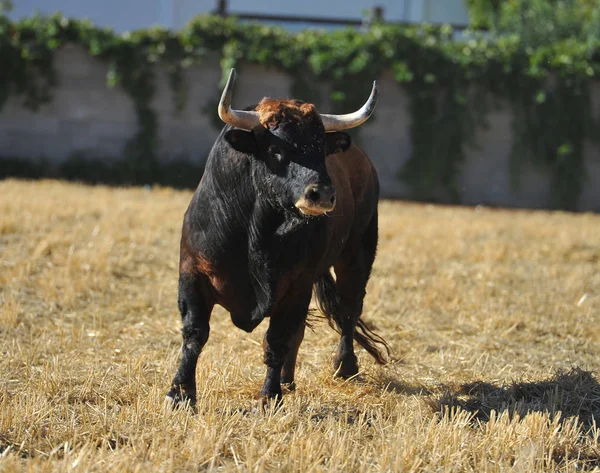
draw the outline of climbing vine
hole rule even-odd
[[[14,22],[0,14],[0,108],[11,94],[22,97],[24,105],[35,110],[49,101],[57,84],[53,60],[56,51],[67,44],[77,44],[91,55],[108,64],[107,86],[121,86],[133,101],[140,129],[123,150],[123,160],[118,169],[128,183],[151,183],[162,171],[156,155],[159,123],[151,104],[156,92],[157,65],[167,72],[174,102],[178,111],[186,106],[185,68],[201,63],[209,54],[220,56],[224,81],[230,68],[256,64],[288,73],[292,78],[292,94],[334,113],[346,112],[360,106],[370,91],[373,79],[389,71],[410,98],[412,152],[399,176],[409,184],[415,197],[424,200],[460,200],[456,179],[477,129],[485,125],[485,116],[498,98],[511,104],[514,114],[514,144],[510,165],[516,186],[521,163],[530,162],[548,169],[552,177],[552,207],[574,209],[585,178],[583,143],[600,135],[590,100],[590,86],[600,73],[600,43],[590,35],[583,41],[571,38],[559,38],[553,43],[529,47],[518,34],[487,37],[473,33],[460,40],[454,39],[452,28],[426,25],[406,26],[373,23],[367,31],[348,29],[331,32],[311,30],[293,34],[281,28],[240,22],[235,19],[209,15],[197,17],[178,33],[157,27],[120,35],[82,20],[71,20],[59,15],[44,17],[37,16]],[[206,111],[220,127],[215,107],[221,90],[215,88],[215,103],[207,105]]]

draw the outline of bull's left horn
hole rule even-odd
[[[357,127],[365,122],[372,114],[377,103],[379,92],[379,86],[377,81],[374,81],[371,93],[368,99],[360,109],[352,113],[341,115],[320,114],[326,132],[340,131]]]
[[[222,94],[218,107],[218,114],[222,121],[230,125],[247,131],[251,131],[255,127],[260,124],[259,116],[257,112],[251,111],[235,110],[231,108],[231,100],[233,92],[233,84],[235,80],[235,69],[232,68],[227,82]]]

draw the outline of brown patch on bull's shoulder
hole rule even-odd
[[[189,248],[185,236],[182,239],[180,250],[180,261],[179,268],[180,274],[190,274],[190,275],[202,273],[208,276],[212,271],[212,267],[209,261],[202,255]]]
[[[195,272],[195,268],[194,259],[189,255],[183,255],[180,259],[179,270],[180,274],[194,274]]]
[[[187,244],[187,229],[185,225],[182,231],[183,233],[180,245],[180,253],[179,270],[180,274],[190,274],[190,275],[195,273],[195,262],[193,257],[193,253],[190,249]]]
[[[295,121],[314,120],[320,117],[313,104],[307,103],[294,99],[279,99],[263,98],[256,108],[256,110],[259,114],[260,123],[266,128],[277,126],[280,122],[287,121]]]
[[[206,275],[209,276],[213,273],[213,268],[209,260],[204,257],[204,256],[200,254],[196,254],[194,260],[195,258],[196,267],[197,271]]]
[[[192,254],[185,252],[180,259],[180,275],[187,275],[195,277],[202,275],[206,277],[217,294],[223,294],[228,283],[223,279],[215,269],[214,265],[203,255],[198,253]]]
[[[180,264],[179,268],[181,274],[203,274],[209,277],[214,272],[211,263],[205,258],[201,255],[195,254],[197,255],[184,254],[180,259]]]

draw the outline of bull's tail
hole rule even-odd
[[[333,278],[330,272],[327,272],[317,280],[314,286],[317,304],[320,310],[326,317],[330,326],[341,334],[342,321],[340,311],[340,303]],[[354,334],[354,340],[361,346],[380,364],[386,364],[391,355],[391,350],[387,342],[380,336],[375,333],[359,318],[357,322]]]

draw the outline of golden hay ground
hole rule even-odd
[[[273,471],[576,471],[600,469],[600,447],[594,417],[600,417],[600,387],[594,374],[600,370],[600,215],[462,208],[381,202],[379,251],[363,314],[392,345],[398,360],[387,367],[379,367],[360,349],[361,379],[345,382],[332,378],[331,356],[339,337],[322,321],[310,332],[300,350],[297,392],[286,394],[282,410],[260,415],[254,409],[264,374],[261,343],[266,323],[250,336],[234,328],[223,309],[213,312],[211,337],[198,365],[199,415],[163,410],[163,398],[179,360],[180,322],[176,307],[178,248],[181,219],[192,193],[163,189],[89,187],[49,181],[31,182],[0,181],[0,454],[0,471]]]

